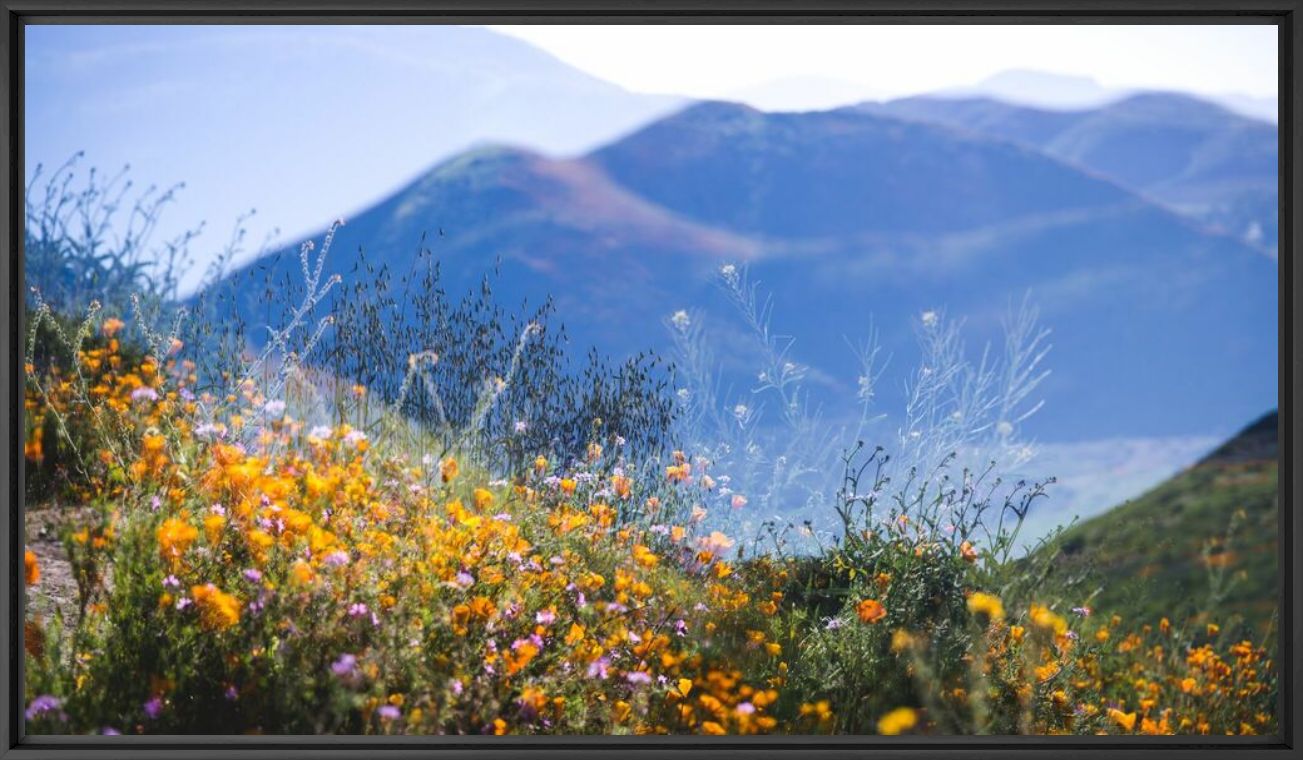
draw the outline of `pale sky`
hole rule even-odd
[[[1106,87],[1169,89],[1211,94],[1234,92],[1256,96],[1277,95],[1277,27],[1266,25],[859,25],[755,25],[566,25],[491,26],[496,30],[525,39],[584,71],[636,91],[680,94],[703,98],[724,97],[771,80],[794,77],[820,77],[855,83],[891,97],[972,83],[1006,69],[1026,69],[1090,76]]]

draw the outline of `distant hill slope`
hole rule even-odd
[[[1029,291],[1054,333],[1053,374],[1043,387],[1047,406],[1030,424],[1033,435],[1059,441],[1121,435],[1185,435],[1236,424],[1276,398],[1276,264],[1230,238],[1210,233],[1115,184],[1025,147],[946,127],[857,112],[766,114],[736,104],[710,103],[689,107],[580,159],[558,160],[511,148],[480,149],[447,160],[370,209],[353,216],[339,234],[326,271],[357,279],[358,250],[374,265],[408,272],[423,240],[443,266],[446,285],[454,292],[470,287],[500,259],[501,272],[496,291],[507,305],[554,296],[575,345],[619,356],[670,345],[663,321],[677,309],[701,306],[716,324],[726,324],[730,312],[710,280],[723,262],[750,263],[752,276],[774,295],[775,329],[796,338],[793,359],[817,367],[816,401],[852,398],[859,369],[844,338],[860,339],[875,320],[892,361],[880,385],[883,409],[899,410],[905,373],[914,361],[913,319],[933,307],[967,319],[973,340],[997,339],[1001,317]],[[248,266],[217,286],[236,297],[238,312],[256,326],[268,321],[264,283],[297,279],[297,245]],[[756,372],[726,331],[720,333],[729,384],[745,396]]]
[[[1225,623],[1236,614],[1261,632],[1268,624],[1278,602],[1279,570],[1277,551],[1279,504],[1277,493],[1277,413],[1272,411],[1223,445],[1203,460],[1145,494],[1064,532],[1054,547],[1064,552],[1054,571],[1060,580],[1086,574],[1089,589],[1100,588],[1091,605],[1103,611],[1153,623],[1165,616],[1177,622],[1195,608],[1216,610],[1213,622]]]
[[[942,124],[1035,147],[1065,161],[1092,170],[1273,254],[1277,244],[1277,125],[1236,114],[1216,104],[1176,93],[1145,93],[1094,108],[1075,110],[1049,110],[1011,104],[988,98],[955,98],[923,96],[857,106],[861,110]]]

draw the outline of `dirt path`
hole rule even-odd
[[[50,505],[28,509],[25,514],[25,548],[37,555],[40,571],[40,578],[36,585],[28,589],[27,603],[29,611],[44,619],[51,617],[57,608],[70,622],[77,610],[77,587],[65,549],[59,536],[61,525],[69,521],[73,524],[89,520],[90,510]]]

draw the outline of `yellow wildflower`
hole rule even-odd
[[[895,736],[911,730],[917,725],[918,715],[915,709],[907,707],[900,707],[889,712],[880,718],[877,724],[878,734],[889,736]]]
[[[996,596],[982,592],[975,592],[968,598],[967,603],[968,610],[975,615],[985,618],[990,621],[998,621],[1004,619],[1004,610],[1001,600]]]
[[[210,584],[192,586],[191,592],[195,605],[199,611],[201,624],[209,630],[223,630],[237,624],[240,618],[240,601],[232,595],[221,591],[214,584]]]
[[[875,624],[881,621],[887,614],[887,610],[879,601],[872,599],[865,599],[857,604],[856,611],[859,618],[862,622],[870,624]]]
[[[37,556],[30,550],[25,550],[24,558],[25,574],[25,586],[32,586],[39,582],[40,576],[40,571]]]

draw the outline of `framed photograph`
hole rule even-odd
[[[3,758],[696,756],[1195,757],[1230,752],[1298,758],[1297,426],[1298,2],[950,2],[392,3],[0,0],[5,132],[5,476]]]

